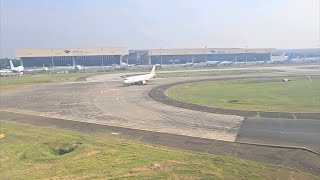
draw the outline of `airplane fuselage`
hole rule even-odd
[[[14,73],[15,72],[22,73],[24,71],[24,67],[22,66],[17,66],[19,67],[15,67],[11,69]]]
[[[144,84],[144,86],[147,82],[149,80],[155,77],[156,76],[155,71],[155,65],[154,65],[150,73],[151,74],[139,75],[130,77],[126,77],[123,82],[123,83],[128,85],[140,83],[138,84]]]

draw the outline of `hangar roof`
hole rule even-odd
[[[271,48],[252,49],[238,48],[200,48],[196,49],[152,49],[148,50],[148,54],[149,56],[166,55],[187,55],[206,54],[229,54],[248,53],[270,53],[276,50],[277,49]]]
[[[20,58],[21,57],[37,57],[58,56],[83,56],[104,55],[124,55],[128,54],[126,48],[116,47],[114,48],[58,48],[38,49],[18,49],[15,51],[16,57]]]

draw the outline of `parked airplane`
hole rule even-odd
[[[46,71],[45,72],[49,71],[49,68],[44,66],[44,63],[43,66],[42,71]]]
[[[123,82],[123,83],[128,85],[135,84],[141,84],[145,85],[147,82],[149,80],[155,77],[156,76],[155,72],[156,66],[154,65],[150,73],[149,74],[134,76],[129,77],[125,77],[124,81]]]
[[[235,62],[232,64],[237,65],[241,65],[239,66],[244,65],[247,63],[245,62]]]
[[[120,66],[129,67],[134,67],[135,65],[130,64],[123,62],[121,62]]]
[[[49,71],[49,68],[44,66],[44,63],[42,68],[34,68],[28,69],[25,71],[30,72],[37,72],[42,71],[46,72]]]
[[[262,65],[267,63],[267,61],[258,61],[257,60],[256,65]]]
[[[11,60],[10,61],[10,69],[13,73],[14,72],[18,73],[23,74],[24,70],[24,67],[22,66],[14,67],[14,66]]]
[[[129,65],[129,64],[124,62],[120,62],[120,65],[114,65],[113,68],[115,70],[124,70],[128,68],[129,67],[133,67],[136,65]]]
[[[192,67],[194,65],[194,61],[193,58],[191,63],[188,63],[184,64],[184,67]]]
[[[219,64],[221,62],[219,61],[206,61],[205,65],[208,66],[215,66]]]
[[[84,67],[80,65],[76,65],[75,68],[77,71],[82,70],[84,70]]]
[[[309,62],[320,62],[320,57],[309,57],[304,59],[306,60],[304,61]]]
[[[277,56],[271,56],[271,60],[267,63],[279,64],[284,63],[288,61],[288,56],[285,56],[285,53],[281,54],[283,55]]]
[[[233,61],[223,61],[218,64],[220,65],[231,65],[235,62]]]

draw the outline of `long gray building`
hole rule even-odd
[[[208,61],[236,61],[240,62],[251,61],[263,61],[270,60],[272,52],[277,49],[269,48],[258,49],[236,48],[206,48],[184,49],[155,49],[133,50],[128,50],[125,48],[53,48],[49,49],[16,49],[16,57],[20,59],[22,64],[26,67],[54,66],[73,66],[77,65],[90,66],[109,66],[115,64],[120,64],[121,60],[130,64],[173,64],[171,63],[181,64],[189,62],[194,62],[196,63]]]
[[[198,48],[196,49],[160,49],[138,50],[130,50],[128,58],[129,59],[129,63],[133,64],[136,62],[142,64],[161,64],[181,63],[179,64],[190,62],[194,62],[196,63],[208,61],[236,61],[240,62],[251,61],[263,61],[270,60],[272,53],[277,49],[271,48],[256,49],[236,48]]]
[[[89,66],[105,66],[109,65],[118,64],[122,61],[122,57],[128,53],[126,48],[52,48],[48,49],[17,49],[15,53],[17,58],[19,58],[23,66],[28,67],[52,66],[74,66],[78,65]]]

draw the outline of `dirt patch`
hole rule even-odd
[[[72,152],[78,148],[82,143],[79,142],[75,143],[58,143],[54,142],[56,143],[45,143],[45,144],[48,148],[51,154],[59,156],[62,155]]]

